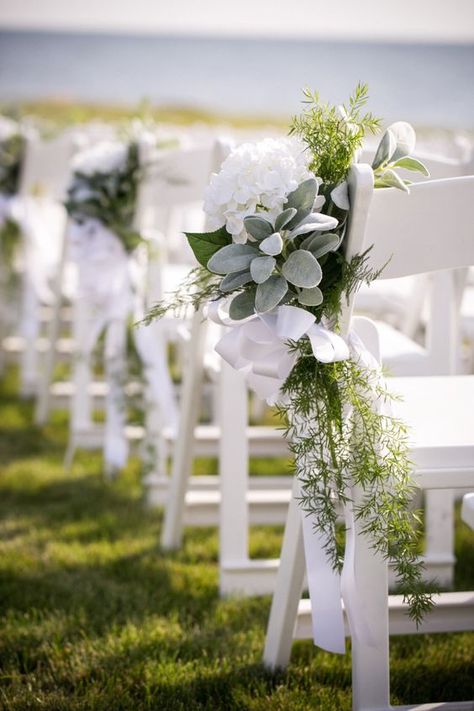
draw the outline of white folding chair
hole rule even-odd
[[[374,244],[369,258],[371,267],[379,268],[389,260],[382,276],[386,278],[466,267],[474,263],[474,240],[462,206],[474,199],[474,176],[423,182],[413,186],[409,196],[392,189],[374,191],[372,172],[368,165],[357,165],[350,172],[350,187],[352,214],[348,233],[347,259]],[[443,593],[436,596],[436,607],[419,628],[404,614],[406,607],[401,596],[388,596],[387,562],[377,555],[355,523],[355,582],[372,619],[370,644],[352,634],[353,707],[355,711],[389,710],[389,634],[424,632],[454,631],[474,628],[474,593]],[[474,397],[474,376],[435,376],[416,378],[394,378],[390,387],[404,396],[404,401],[395,407],[395,413],[409,424],[416,479],[423,489],[444,489],[472,487],[474,480],[474,433],[472,429],[472,404]],[[265,666],[273,669],[287,666],[293,638],[308,637],[310,630],[310,601],[300,600],[304,573],[304,553],[302,545],[302,515],[296,499],[297,485],[295,480],[295,495],[290,504],[276,586],[267,631],[264,659]],[[443,215],[451,215],[449,249],[446,245]],[[353,302],[344,311],[344,332],[349,331]],[[354,620],[348,619],[346,634],[354,627]]]
[[[210,174],[212,162],[213,146],[208,145],[154,152],[144,150],[142,160],[147,169],[139,190],[135,219],[137,230],[149,236],[150,248],[142,278],[146,281],[146,289],[140,288],[136,294],[136,304],[132,316],[136,321],[143,317],[148,307],[162,296],[162,287],[168,268],[166,242],[168,224],[172,211],[200,199]],[[146,432],[148,428],[147,443],[160,438],[162,445],[170,446],[176,436],[171,427],[166,430],[167,442],[164,442],[163,421],[170,418],[171,412],[160,413],[156,402],[157,384],[160,377],[160,387],[167,389],[170,408],[172,403],[169,383],[163,380],[166,374],[163,368],[166,344],[166,334],[169,324],[156,323],[146,327],[141,327],[135,332],[137,348],[142,358],[146,383],[146,396],[148,400]],[[92,411],[93,387],[89,354],[84,353],[74,360],[70,431],[70,438],[66,459],[67,467],[71,464],[76,448],[94,449],[101,446],[103,439],[103,428],[92,422]],[[79,304],[75,310],[76,338],[76,350],[80,354],[83,335],[87,330],[87,309]],[[144,428],[125,428],[134,441],[143,439]],[[160,476],[160,472],[153,471],[148,477]],[[186,274],[186,269],[181,269],[181,274]],[[196,225],[196,232],[202,225]]]
[[[459,314],[466,276],[466,270],[450,271],[405,277],[393,280],[378,280],[356,296],[355,305],[356,312],[374,313],[373,305],[377,304],[376,315],[379,334],[382,364],[395,376],[439,375],[453,374],[461,371],[461,337]],[[436,579],[438,583],[446,587],[452,586],[454,573],[454,491],[425,491],[426,531],[426,545],[424,556],[428,574]],[[473,173],[472,149],[460,157],[440,156],[423,153],[417,155],[429,169],[431,179],[451,178]],[[390,313],[390,301],[399,307],[399,320],[396,327],[384,318],[384,308]],[[420,329],[424,304],[427,308],[428,315],[424,329],[424,343],[420,344],[414,337]],[[405,177],[421,181],[421,176],[404,171]]]
[[[248,527],[252,520],[252,505],[257,496],[261,504],[266,503],[267,517],[256,522],[279,523],[291,496],[291,482],[288,477],[280,476],[261,481],[260,490],[254,491],[249,487],[248,466],[249,449],[246,433],[248,414],[243,404],[239,407],[234,406],[222,421],[219,469],[221,490],[219,527],[220,535],[219,558],[220,590],[222,595],[237,594],[246,595],[267,594],[273,591],[278,564],[276,559],[250,559],[248,552]],[[428,353],[401,333],[400,338],[412,344],[407,353],[399,348],[388,362],[390,371],[397,375],[424,375],[447,374],[454,372],[458,350],[458,331],[459,297],[462,292],[463,274],[445,271],[434,275],[431,303],[432,318],[428,326]],[[427,577],[434,577],[439,584],[448,587],[452,585],[454,570],[454,518],[453,491],[425,491],[426,509],[426,530],[424,558]],[[222,402],[246,403],[246,394],[237,394],[245,388],[243,376],[223,364]],[[434,159],[430,167],[435,172],[442,172],[443,161]],[[272,452],[271,456],[285,456],[280,447]],[[390,333],[390,327],[383,323],[379,325]],[[448,171],[455,168],[448,161]]]

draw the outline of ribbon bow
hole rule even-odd
[[[220,339],[214,348],[233,368],[245,372],[247,383],[251,389],[270,403],[274,403],[278,397],[281,387],[295,364],[298,355],[290,351],[288,341],[297,341],[305,335],[309,338],[314,356],[319,362],[328,363],[347,359],[349,355],[349,347],[342,337],[317,324],[315,316],[302,308],[286,305],[280,306],[268,313],[255,315],[243,322],[230,319],[225,313],[223,299],[209,304],[208,317],[218,325],[234,327]]]

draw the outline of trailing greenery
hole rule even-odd
[[[376,372],[371,373],[354,358],[329,364],[318,363],[304,342],[297,345],[300,356],[282,388],[284,405],[280,407],[280,413],[287,421],[286,435],[295,460],[295,472],[302,484],[301,500],[303,509],[313,515],[314,528],[325,535],[327,554],[335,568],[341,569],[343,558],[343,542],[336,537],[336,522],[340,509],[355,501],[355,518],[375,549],[393,563],[399,587],[409,605],[410,615],[418,624],[432,605],[432,597],[423,583],[423,569],[418,555],[419,513],[410,508],[415,489],[411,477],[412,466],[408,456],[407,435],[404,423],[376,406],[386,406],[394,397]]]
[[[138,187],[142,172],[140,167],[138,145],[132,141],[129,145],[125,163],[114,171],[104,173],[96,170],[92,175],[76,172],[65,205],[70,216],[80,224],[88,219],[97,219],[118,236],[122,241],[126,250],[131,252],[143,240],[134,227],[134,221]]]
[[[147,325],[153,321],[164,317],[170,315],[181,318],[187,315],[190,309],[197,310],[202,306],[210,301],[221,297],[222,293],[219,288],[219,279],[202,267],[195,267],[188,275],[184,281],[180,284],[176,290],[167,294],[163,300],[155,304],[151,307],[142,322]]]

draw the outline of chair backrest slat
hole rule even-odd
[[[366,177],[370,167],[363,164],[353,166],[349,177],[352,211],[347,240],[347,257],[370,247],[369,261],[372,268],[379,269],[386,264],[381,277],[385,279],[469,266],[474,264],[474,244],[472,222],[469,218],[470,207],[474,200],[474,176],[467,176],[422,182],[411,186],[409,194],[393,188],[375,190]],[[360,227],[365,224],[365,234],[361,240]]]
[[[138,211],[154,207],[172,207],[194,202],[201,201],[211,173],[213,152],[212,145],[189,148],[179,148],[174,150],[158,151],[143,151],[141,160],[145,167],[145,175],[140,187]]]
[[[50,140],[44,140],[35,136],[28,137],[20,179],[20,194],[25,196],[37,194],[62,202],[66,196],[66,192],[71,176],[71,160],[75,147],[74,137],[70,134],[65,134]]]
[[[374,244],[370,254],[372,267],[379,268],[386,264],[381,278],[391,278],[469,266],[474,264],[474,238],[472,220],[468,217],[474,200],[474,176],[461,177],[422,182],[411,186],[409,195],[394,188],[374,190],[370,204],[365,239],[365,249]]]

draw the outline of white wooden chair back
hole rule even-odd
[[[363,250],[374,244],[369,256],[369,263],[375,270],[385,266],[381,275],[381,279],[466,267],[474,263],[474,241],[472,237],[472,223],[466,216],[466,208],[474,198],[474,176],[470,176],[426,181],[411,186],[409,195],[391,188],[371,191],[362,175],[367,169],[363,166],[355,166],[350,177],[351,191],[358,201],[360,191],[363,191],[367,204],[367,223],[361,246]],[[354,235],[349,230],[348,252],[351,253],[360,236]]]
[[[374,245],[369,256],[371,266],[378,270],[385,265],[380,278],[385,279],[432,273],[426,341],[426,359],[419,364],[420,372],[408,372],[403,374],[448,374],[459,371],[459,321],[462,296],[467,272],[466,265],[470,263],[469,247],[472,243],[472,228],[465,216],[466,201],[472,193],[472,177],[466,176],[424,181],[411,186],[409,195],[393,189],[375,190],[370,198],[370,185],[363,184],[362,173],[366,169],[370,180],[370,168],[359,165],[354,167],[350,177],[350,188],[353,195],[363,192],[370,205],[366,207],[369,217],[367,228],[360,251]]]
[[[372,315],[374,308],[377,318],[396,320],[396,328],[412,340],[422,324],[423,306],[428,305],[428,318],[423,352],[413,352],[400,357],[401,353],[389,362],[390,368],[398,375],[428,375],[452,372],[460,367],[460,356],[456,342],[457,333],[450,334],[455,338],[446,339],[446,330],[438,325],[445,320],[439,319],[440,309],[449,312],[452,301],[457,302],[461,297],[464,278],[463,274],[452,275],[447,273],[433,275],[421,274],[408,278],[410,286],[407,293],[407,281],[398,286],[399,282],[381,291],[379,287],[368,289],[363,287],[362,294],[357,298],[356,309],[362,305],[362,309]],[[472,147],[465,146],[462,155],[436,155],[425,152],[417,152],[416,157],[420,159],[428,169],[431,180],[450,178],[473,174],[474,170],[474,161]],[[404,170],[399,172],[403,177],[415,182],[425,182],[426,178],[420,174]],[[370,163],[373,157],[374,151],[364,150],[360,158],[361,163]],[[394,341],[397,354],[403,343],[403,337],[400,342]],[[390,337],[392,332],[389,327],[386,336]],[[412,351],[409,342],[405,346]]]
[[[47,197],[60,202],[64,201],[71,174],[71,159],[74,149],[74,136],[68,133],[46,141],[34,135],[27,137],[25,153],[21,171],[19,193],[24,196],[38,195]]]

